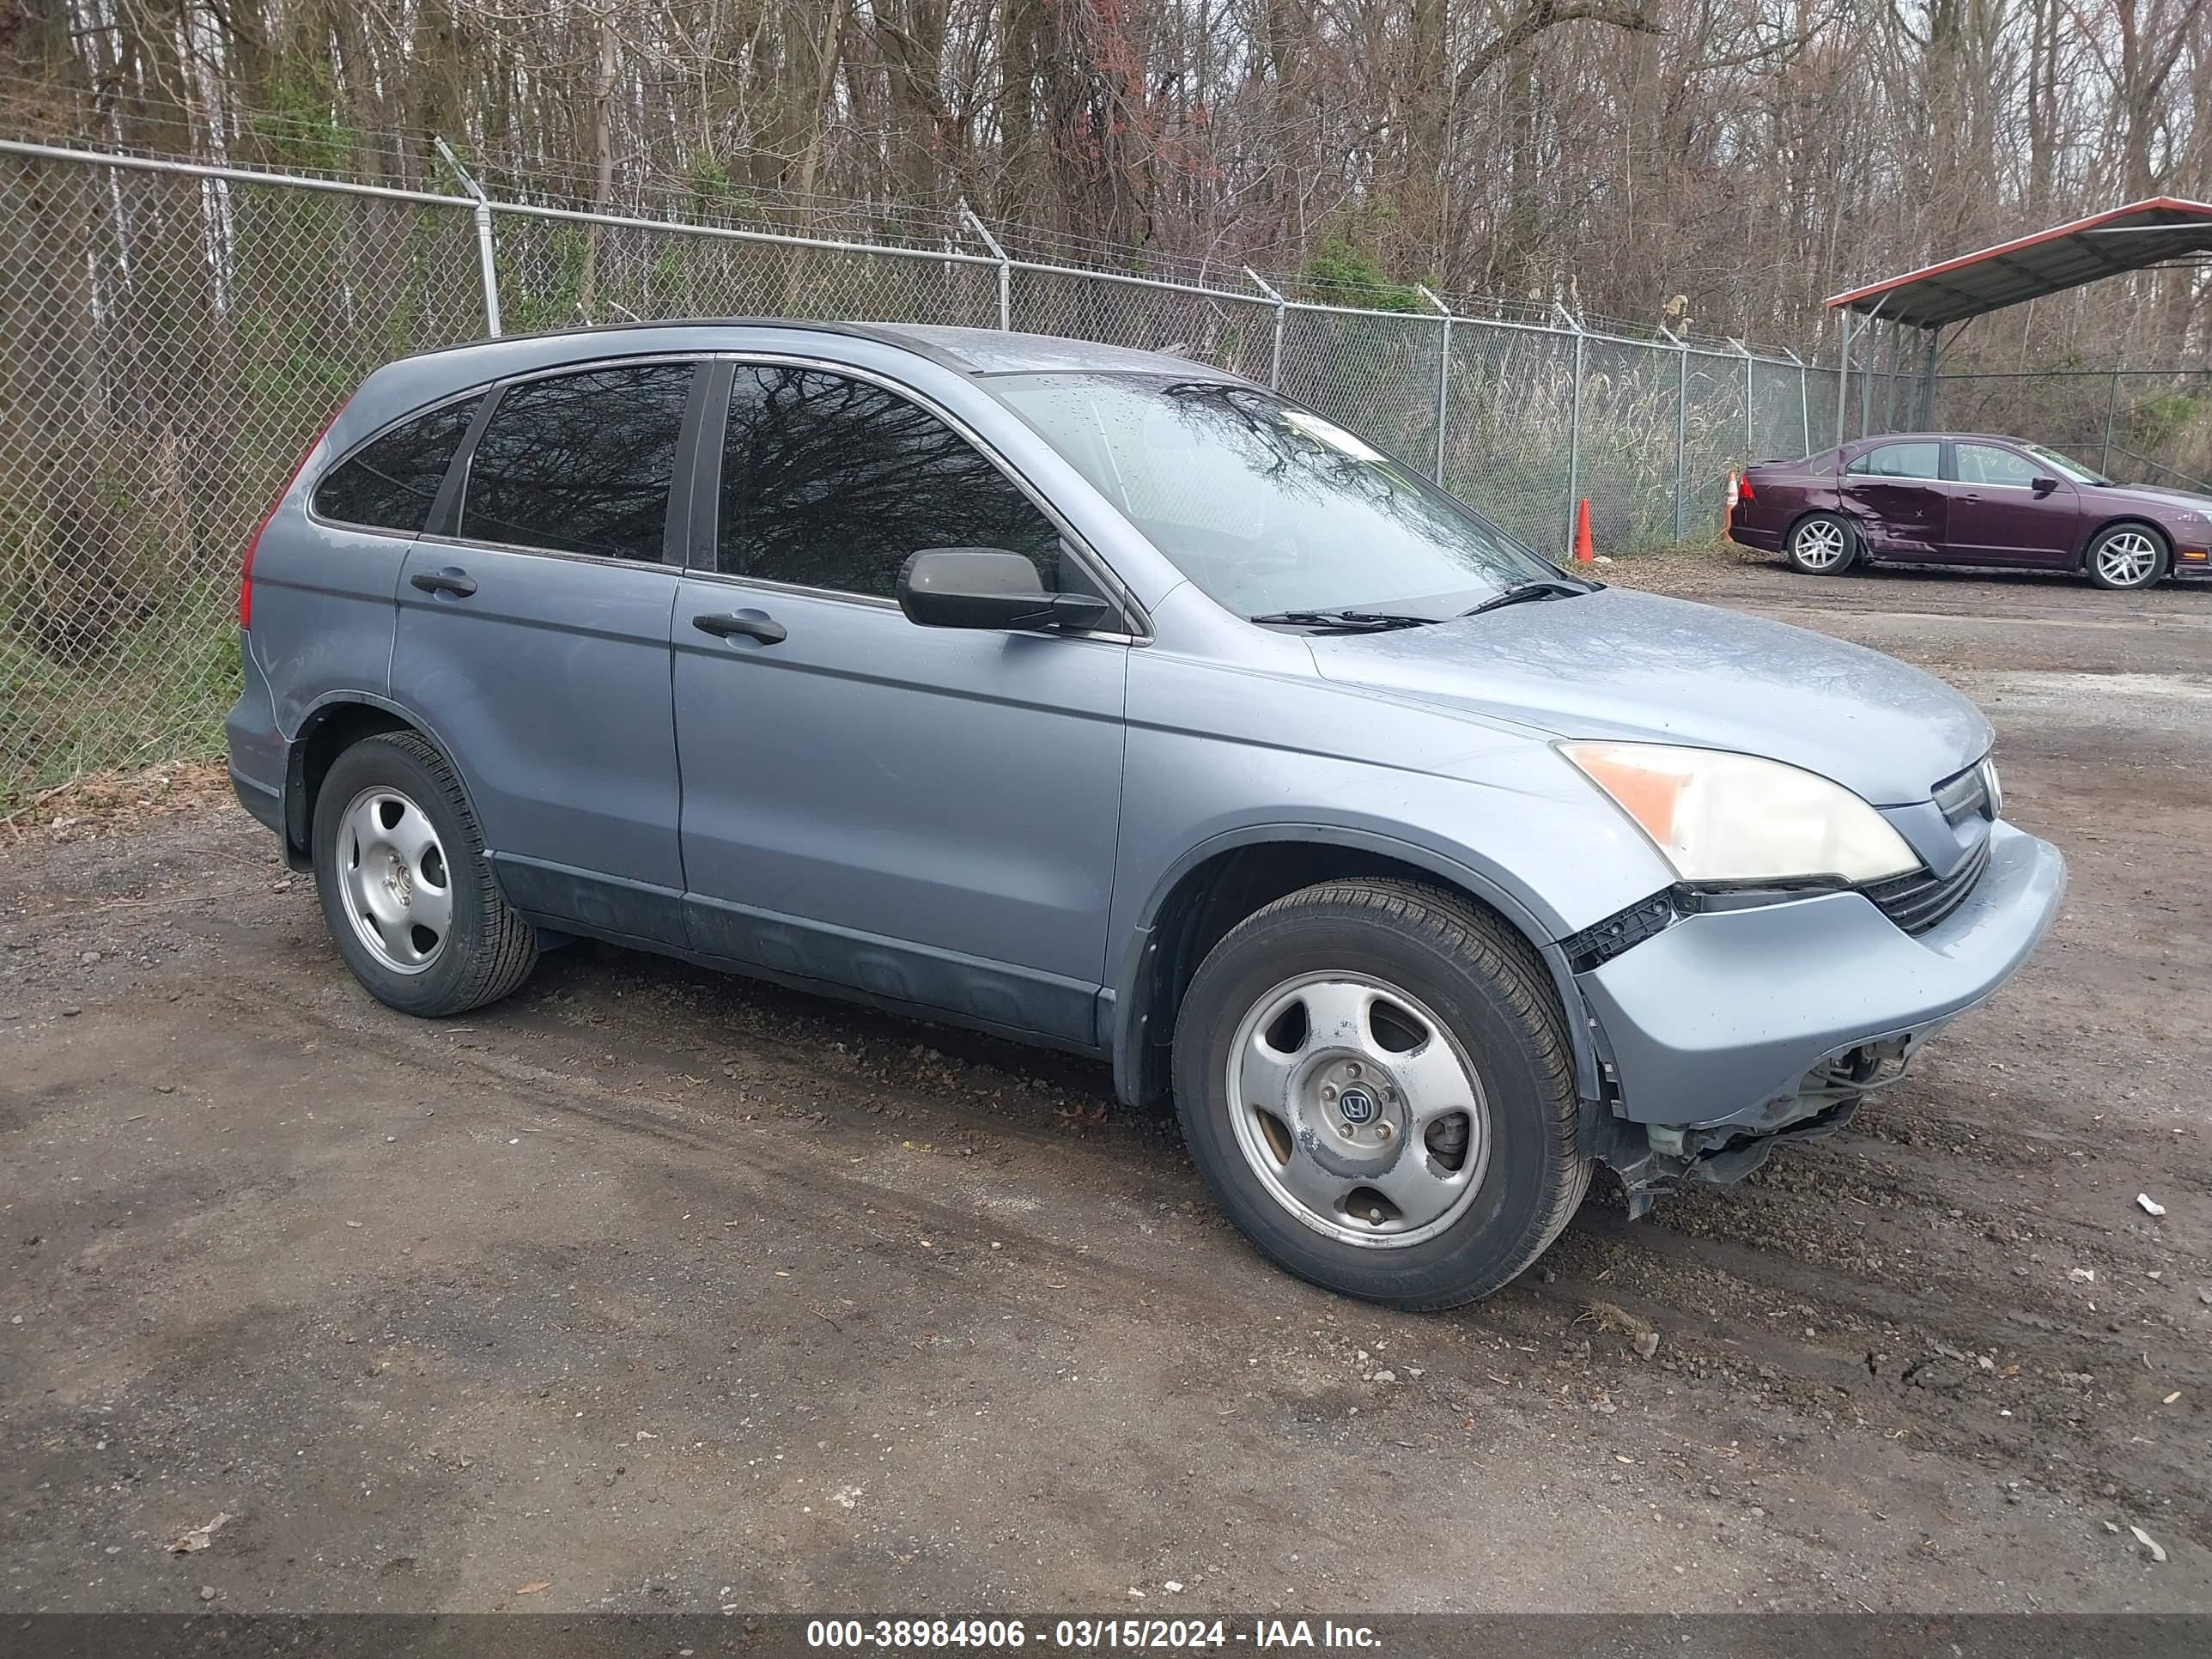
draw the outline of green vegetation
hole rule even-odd
[[[1430,309],[1413,284],[1395,281],[1383,271],[1373,255],[1348,233],[1339,232],[1319,242],[1301,272],[1305,282],[1321,302],[1370,310],[1405,313],[1424,312]]]

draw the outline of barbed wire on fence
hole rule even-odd
[[[1717,529],[1729,474],[1751,459],[1812,453],[1912,404],[1911,376],[1854,374],[1846,393],[1835,370],[1747,346],[1603,325],[1530,301],[1471,301],[1419,292],[1425,311],[1372,310],[1294,298],[1295,284],[1246,271],[1206,282],[1019,258],[964,207],[938,234],[880,241],[586,211],[497,198],[460,173],[461,195],[6,141],[0,144],[0,813],[74,774],[213,751],[238,680],[233,603],[244,543],[300,454],[360,379],[394,356],[497,333],[683,317],[763,315],[1016,328],[1171,352],[1271,384],[1409,460],[1540,550],[1565,551],[1577,500],[1588,497],[1599,543],[1618,548],[1711,537]],[[2103,416],[2106,453],[2157,450],[2156,408],[2096,379],[2061,423]]]

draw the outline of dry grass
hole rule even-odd
[[[234,801],[225,763],[220,759],[175,762],[145,769],[92,773],[39,793],[0,817],[0,848],[11,851],[26,846],[142,832],[164,819],[197,811],[231,809]]]

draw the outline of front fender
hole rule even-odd
[[[1581,990],[1574,979],[1567,957],[1537,913],[1500,873],[1401,837],[1353,824],[1279,821],[1253,821],[1206,838],[1188,848],[1158,875],[1139,912],[1111,978],[1111,1050],[1117,1096],[1133,1105],[1139,1093],[1148,991],[1146,977],[1155,945],[1158,920],[1175,890],[1192,872],[1224,854],[1250,847],[1292,844],[1349,849],[1385,858],[1433,875],[1439,884],[1466,892],[1499,913],[1531,946],[1551,975],[1567,1019],[1575,1059],[1578,1095],[1587,1103],[1601,1096],[1601,1063]]]

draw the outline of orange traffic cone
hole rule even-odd
[[[1578,501],[1574,538],[1574,556],[1577,562],[1591,563],[1595,558],[1590,526],[1589,505],[1587,498],[1583,498]]]

